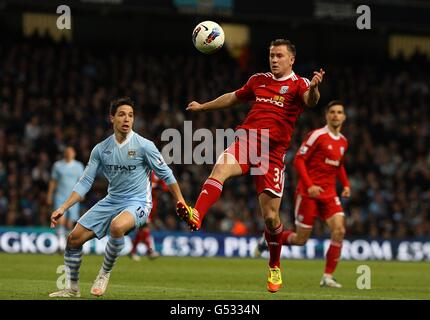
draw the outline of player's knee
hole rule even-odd
[[[333,239],[338,241],[342,241],[344,238],[346,232],[345,227],[341,226],[343,227],[339,227],[335,229],[334,228],[333,235]]]
[[[117,223],[113,222],[112,223],[110,227],[110,232],[111,236],[116,237],[116,238],[124,236],[125,233],[121,225]]]
[[[82,242],[79,236],[73,232],[72,233],[71,232],[67,238],[67,247],[74,249],[78,248],[82,245],[81,241]]]
[[[279,225],[279,219],[274,213],[272,214],[267,214],[264,219],[267,229],[272,230],[278,227]]]
[[[294,240],[294,245],[300,246],[304,246],[306,243],[308,239],[307,237],[296,237],[295,242]]]
[[[216,164],[218,165],[215,165],[209,177],[217,180],[221,182],[224,182],[228,177],[226,173],[226,168],[222,165]]]

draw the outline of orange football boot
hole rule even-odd
[[[178,201],[176,207],[176,211],[178,216],[187,223],[191,231],[197,231],[199,230],[201,226],[201,222],[200,217],[198,211],[194,208],[191,207],[180,201]]]
[[[282,282],[281,271],[279,267],[275,267],[273,268],[269,268],[268,278],[267,283],[267,290],[272,293],[276,293],[282,286]]]

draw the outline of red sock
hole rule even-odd
[[[219,198],[222,192],[223,184],[217,180],[212,178],[208,178],[204,184],[201,192],[196,203],[195,207],[199,213],[201,222],[209,209]]]
[[[143,242],[146,245],[148,252],[152,252],[153,251],[152,247],[151,238],[150,229],[146,227],[142,230]]]
[[[342,242],[336,242],[332,240],[329,248],[326,255],[326,262],[325,273],[327,274],[331,274],[334,272],[341,254],[342,244]]]
[[[291,243],[289,238],[293,233],[294,235],[294,232],[290,230],[286,230],[282,232],[282,244],[285,245],[290,245]]]
[[[137,249],[137,245],[142,241],[143,235],[143,231],[142,229],[138,229],[136,233],[136,235],[133,241],[133,246],[131,252],[131,254],[135,254]]]
[[[281,223],[278,227],[273,230],[268,230],[266,226],[265,231],[265,238],[268,245],[270,254],[269,265],[272,268],[276,267],[280,267],[280,257],[282,246],[282,234],[283,226]]]

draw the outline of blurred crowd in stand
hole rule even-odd
[[[61,157],[66,145],[72,145],[77,150],[77,160],[86,163],[93,147],[113,132],[107,115],[111,97],[130,95],[137,104],[134,130],[155,142],[160,151],[168,141],[160,141],[164,129],[174,128],[184,132],[184,121],[191,120],[193,129],[207,128],[213,132],[217,129],[232,128],[241,123],[249,109],[248,105],[210,113],[189,113],[184,110],[191,100],[203,102],[239,88],[254,72],[268,72],[268,61],[251,62],[241,66],[224,51],[211,56],[199,54],[178,54],[153,52],[142,49],[121,50],[101,48],[83,48],[67,44],[56,44],[40,40],[11,43],[0,43],[0,225],[17,226],[48,226],[51,209],[45,202],[52,164]],[[286,227],[294,227],[293,196],[297,180],[292,164],[293,157],[306,133],[325,124],[323,106],[331,99],[342,99],[346,104],[347,119],[342,133],[349,139],[349,149],[346,155],[346,167],[352,188],[352,198],[342,200],[346,213],[347,237],[382,239],[428,238],[430,234],[430,79],[430,63],[424,56],[416,55],[410,60],[399,59],[372,64],[348,64],[327,62],[322,65],[327,73],[321,88],[322,99],[317,107],[305,111],[298,122],[292,144],[287,155],[286,180],[281,215]],[[227,181],[221,198],[206,216],[203,229],[209,232],[221,232],[242,235],[259,235],[264,228],[251,176],[245,176]],[[194,203],[204,181],[211,171],[212,165],[170,164],[189,203]],[[175,215],[174,204],[168,192],[159,195],[159,207],[154,224],[154,229],[171,231],[186,230],[186,226]],[[99,177],[81,205],[81,214],[106,194],[106,181]],[[308,78],[321,66],[314,63],[297,63],[294,68],[297,74]],[[322,223],[316,223],[314,236],[326,236],[326,230]]]

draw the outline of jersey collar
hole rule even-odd
[[[339,140],[341,138],[341,134],[340,133],[337,135],[336,135],[330,131],[330,128],[329,130],[328,125],[327,125],[324,127],[332,139],[333,138],[335,140]]]
[[[289,75],[279,78],[275,78],[273,74],[272,73],[272,78],[277,81],[285,81],[291,78],[295,75],[294,71],[292,71]]]
[[[121,143],[119,143],[116,139],[114,134],[113,137],[113,138],[115,142],[119,149],[120,148],[121,148],[127,144],[130,140],[134,134],[134,131],[131,130],[128,134],[125,140]]]

